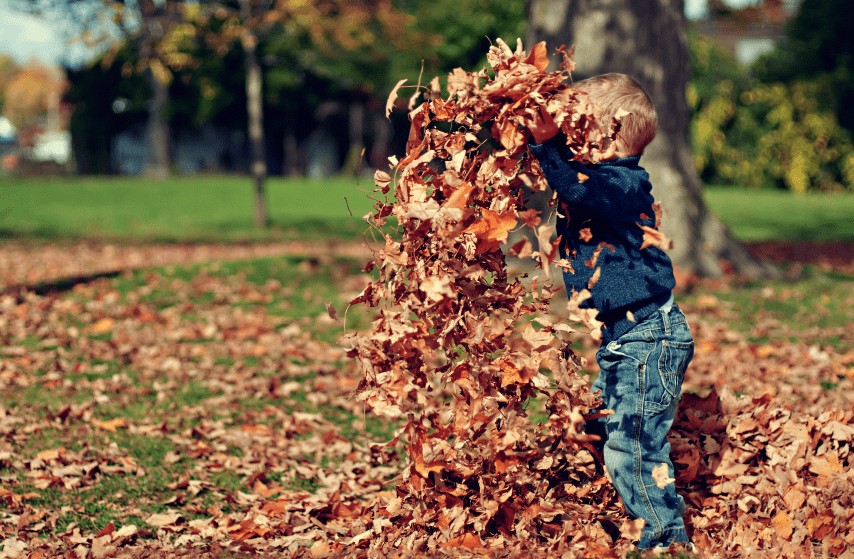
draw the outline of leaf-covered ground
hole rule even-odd
[[[14,263],[14,279],[4,264],[0,310],[0,557],[142,557],[191,553],[200,555],[359,556],[394,515],[396,478],[402,467],[402,446],[384,447],[397,426],[368,414],[350,394],[360,379],[338,342],[345,317],[348,330],[367,327],[370,316],[346,305],[369,280],[360,270],[362,259],[336,259],[328,251],[236,262],[227,260],[257,256],[196,247],[212,262],[189,265],[191,251],[166,256],[157,247],[131,247],[145,255],[143,262],[170,265],[95,277],[141,265],[121,259],[126,247],[116,246],[80,271],[80,256],[92,247],[40,248],[55,256],[29,259],[16,244],[0,246],[0,261]],[[703,555],[724,557],[755,556],[850,556],[854,543],[854,473],[854,293],[851,289],[853,259],[833,262],[816,258],[795,281],[749,282],[736,279],[696,282],[679,297],[697,339],[697,354],[688,374],[682,410],[671,439],[679,486],[687,497],[689,528]],[[589,503],[603,512],[591,530],[604,535],[597,555],[629,550],[618,501],[604,479],[591,468],[589,491],[606,499]],[[440,548],[434,554],[478,552],[509,556],[513,541],[504,549]],[[592,343],[579,337],[575,349],[591,363],[586,370],[595,375]],[[392,542],[388,552],[406,555],[410,542]],[[527,549],[526,554],[551,556],[547,549]],[[564,553],[579,554],[568,541]]]

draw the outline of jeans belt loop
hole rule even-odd
[[[664,327],[664,331],[666,335],[670,335],[671,333],[671,322],[669,318],[669,313],[663,312],[661,314],[663,322]]]

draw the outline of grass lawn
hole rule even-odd
[[[795,195],[785,191],[769,190],[753,190],[734,188],[711,187],[706,189],[706,200],[711,208],[734,233],[737,237],[745,241],[789,240],[816,241],[854,241],[854,193]]]
[[[52,179],[0,179],[0,235],[51,238],[71,236],[96,236],[159,240],[254,240],[290,238],[306,235],[328,237],[348,237],[365,230],[365,224],[360,218],[370,210],[372,202],[367,196],[374,187],[372,180],[335,179],[320,181],[301,179],[272,178],[267,182],[268,212],[272,226],[269,231],[258,231],[253,227],[254,211],[254,187],[250,178],[233,176],[206,176],[155,181],[138,178],[91,177]]]
[[[46,238],[92,236],[154,240],[257,240],[308,237],[316,238],[355,237],[365,231],[366,225],[360,218],[372,208],[368,193],[375,187],[369,178],[358,183],[352,178],[339,178],[322,181],[274,177],[267,182],[268,208],[272,226],[268,231],[256,231],[252,224],[254,209],[253,185],[249,178],[233,176],[205,176],[155,181],[140,178],[94,177],[51,179],[18,179],[0,178],[0,236]],[[708,188],[707,201],[713,211],[742,239],[748,241],[779,240],[854,240],[854,194],[796,196],[786,192],[729,188]]]

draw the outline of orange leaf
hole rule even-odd
[[[464,209],[468,205],[471,193],[475,187],[470,183],[463,183],[460,187],[455,189],[448,198],[442,205],[443,207]]]
[[[638,224],[644,232],[642,246],[639,248],[644,249],[651,246],[655,246],[665,251],[673,248],[673,242],[665,235],[661,232],[651,227]]]
[[[517,223],[517,218],[514,210],[508,211],[503,214],[487,209],[482,210],[483,217],[477,220],[463,232],[475,234],[480,241],[491,242],[498,242],[503,243],[507,241],[509,235],[509,231],[513,229]]]
[[[771,521],[771,525],[775,530],[778,536],[784,539],[789,539],[791,536],[793,531],[792,522],[792,518],[788,513],[780,511]]]
[[[103,318],[92,325],[89,329],[90,332],[97,334],[102,334],[108,332],[112,329],[114,325],[114,321],[110,318]]]
[[[118,428],[127,426],[126,421],[122,418],[115,418],[110,420],[105,421],[101,421],[96,419],[91,422],[95,425],[100,428],[108,431],[115,432]]]
[[[64,448],[61,447],[56,449],[51,449],[38,452],[34,457],[35,460],[39,460],[47,462],[57,459],[64,455],[66,451]]]
[[[470,549],[483,549],[484,547],[479,537],[475,534],[464,534],[440,544],[444,547],[450,548],[453,547],[464,547]]]
[[[115,530],[115,526],[113,521],[110,521],[105,527],[96,533],[95,537],[98,538],[107,535],[112,534]]]
[[[549,64],[549,60],[547,54],[547,49],[546,42],[544,41],[535,45],[532,49],[530,54],[525,62],[534,66],[540,71],[545,71]]]

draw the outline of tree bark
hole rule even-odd
[[[776,268],[755,258],[708,209],[703,197],[703,186],[692,166],[689,139],[690,112],[685,96],[689,72],[689,56],[684,13],[684,0],[529,0],[528,48],[545,39],[550,52],[561,45],[575,46],[574,60],[577,66],[572,78],[577,80],[608,72],[624,73],[633,77],[646,90],[658,112],[659,128],[656,138],[643,154],[642,163],[649,173],[655,197],[661,201],[664,212],[662,230],[676,245],[669,253],[675,265],[684,272],[713,277],[723,274],[722,261],[726,261],[739,273],[756,277],[777,276],[779,272]]]
[[[165,111],[169,98],[168,85],[162,82],[151,69],[147,68],[144,72],[145,78],[153,94],[148,105],[148,115],[146,127],[147,142],[149,147],[149,159],[145,168],[145,175],[158,180],[162,180],[168,178],[170,174],[170,126],[168,121],[165,117]]]
[[[162,75],[158,76],[153,67],[154,44],[162,38],[166,22],[173,7],[167,3],[159,7],[151,0],[140,0],[140,29],[139,38],[140,58],[146,62],[146,67],[142,73],[151,91],[151,98],[147,104],[148,114],[146,129],[147,141],[149,149],[149,157],[144,167],[145,175],[160,180],[167,178],[170,174],[171,154],[171,137],[170,124],[165,115],[165,110],[169,100],[169,81]]]
[[[341,171],[344,176],[357,176],[360,171],[362,164],[362,153],[364,149],[364,144],[363,140],[364,134],[365,106],[361,100],[356,100],[351,102],[348,108],[348,129],[349,145],[345,162]]]
[[[251,170],[255,187],[255,223],[257,227],[262,228],[268,225],[265,185],[267,172],[266,165],[263,122],[262,71],[256,50],[257,44],[257,38],[247,27],[242,42],[245,55],[246,67],[246,85],[249,138],[251,147],[252,159]],[[248,25],[251,17],[251,8],[249,0],[240,0],[240,7],[241,15],[244,25]]]

